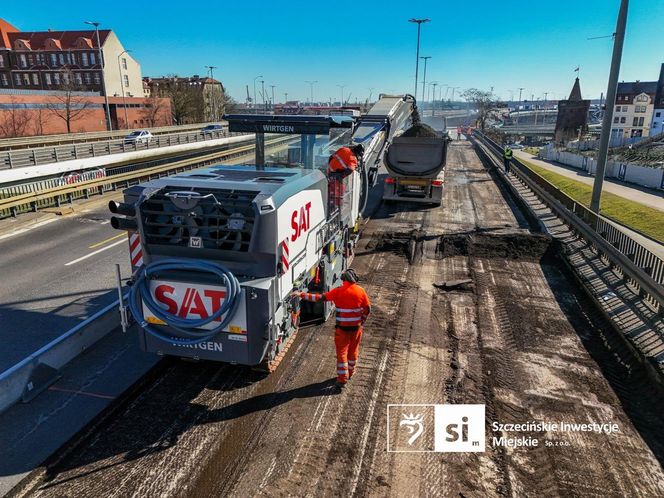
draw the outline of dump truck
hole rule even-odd
[[[384,163],[389,175],[385,180],[383,200],[389,203],[400,201],[408,201],[438,205],[442,204],[446,158],[449,139],[446,132],[436,132],[425,134],[429,136],[406,136],[407,133],[395,137],[386,149]]]

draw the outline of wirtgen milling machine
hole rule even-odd
[[[382,97],[367,116],[357,119],[345,116],[299,116],[227,115],[230,131],[256,132],[256,165],[208,167],[153,180],[126,189],[123,203],[110,203],[111,212],[124,216],[111,218],[113,227],[128,231],[133,272],[128,307],[140,327],[142,349],[159,354],[258,366],[270,369],[293,337],[303,316],[308,320],[326,320],[333,308],[329,303],[304,303],[292,293],[297,290],[324,292],[340,284],[340,274],[349,265],[358,236],[358,227],[371,184],[375,181],[385,148],[395,131],[407,125],[416,106],[411,96]],[[344,174],[327,172],[327,158],[340,146],[362,144],[365,150],[357,170]],[[291,163],[286,167],[265,166],[265,133],[302,136],[298,144],[281,142],[281,147],[288,146]]]

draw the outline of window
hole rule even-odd
[[[40,52],[36,54],[36,58],[37,64],[45,65],[45,57],[43,53]]]
[[[129,80],[128,75],[123,75],[124,85],[125,87],[129,87]]]
[[[628,106],[623,106],[623,109],[622,107],[623,112],[627,112],[628,110]]]
[[[34,58],[32,54],[28,54],[27,59],[28,57],[28,64],[29,66],[33,66],[34,64]]]
[[[90,64],[93,65],[97,64],[96,63],[96,54],[93,52],[92,51],[89,55]]]
[[[94,81],[95,85],[100,85],[100,74],[97,72],[95,72],[94,75]]]
[[[23,83],[21,83],[21,79],[20,74],[16,73],[14,74],[15,78],[15,83],[18,87],[19,86]]]
[[[621,110],[621,106],[616,106],[616,107],[615,111],[618,112],[622,111]]]
[[[86,52],[82,52],[81,55],[82,66],[86,67],[89,65],[88,62],[88,53]]]
[[[54,84],[56,85],[60,85],[60,74],[58,73],[54,73],[53,76]]]
[[[51,53],[50,55],[51,67],[56,67],[57,65],[57,56],[55,53]]]
[[[19,61],[20,67],[24,67],[23,68],[27,67],[27,62],[26,55],[24,54],[19,54]]]
[[[66,72],[62,74],[62,80],[65,85],[68,84],[69,84],[70,80],[69,77],[69,73],[66,73]]]
[[[656,112],[655,115],[655,117],[659,118],[660,116],[661,118],[661,112]]]
[[[621,117],[620,119],[620,123],[623,124],[627,123],[626,122],[626,118],[625,117]]]
[[[123,57],[122,60],[122,68],[126,70],[127,68],[127,59]]]
[[[64,65],[65,63],[64,54],[60,53],[58,55],[59,63],[60,65]]]
[[[639,120],[638,122],[638,126],[642,127],[643,125],[644,127],[644,117],[639,117],[638,120]]]
[[[90,85],[91,83],[91,77],[90,73],[86,72],[84,75],[85,83],[86,85]]]
[[[9,84],[7,74],[3,73],[1,74],[0,75],[0,80],[2,84],[2,86],[8,86]]]
[[[614,121],[613,122],[617,124],[619,122],[619,118],[618,117],[614,117]]]
[[[51,81],[51,74],[49,73],[44,73],[44,75],[45,85],[49,86],[52,84]]]
[[[0,53],[0,68],[4,68],[5,66],[4,58]]]
[[[39,77],[38,73],[32,73],[32,78],[34,86],[35,85],[39,85]]]
[[[82,85],[82,77],[81,73],[75,73],[75,81],[76,85]]]
[[[26,85],[30,85],[30,77],[29,73],[23,73],[23,80],[25,84]]]

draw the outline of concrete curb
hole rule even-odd
[[[20,400],[28,402],[60,378],[60,369],[87,349],[119,326],[118,300],[117,300],[33,353],[12,367],[0,374],[0,414]]]

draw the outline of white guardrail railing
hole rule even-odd
[[[166,147],[203,142],[239,135],[222,130],[207,132],[197,130],[193,131],[154,135],[149,138],[140,138],[135,139],[124,137],[115,139],[51,146],[46,146],[24,149],[0,151],[0,170],[13,169],[87,158]]]

